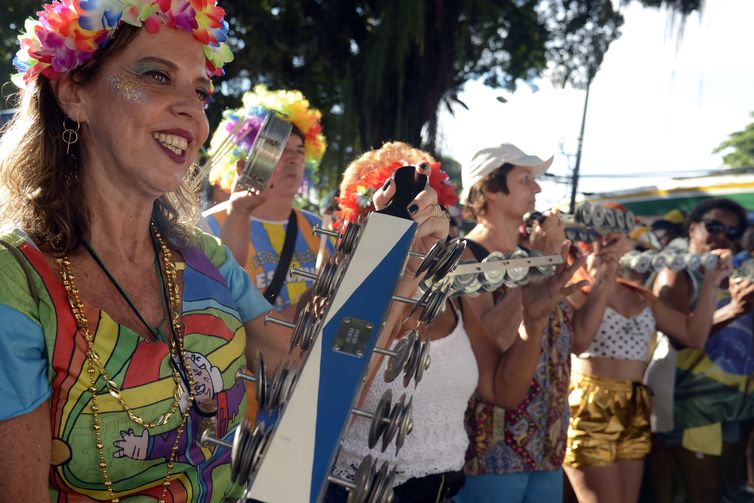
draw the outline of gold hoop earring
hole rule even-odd
[[[78,141],[78,132],[80,128],[80,122],[75,119],[71,117],[67,116],[63,121],[63,126],[64,130],[61,136],[63,141],[66,145],[66,154],[68,155],[70,150],[70,146],[74,144]],[[68,127],[66,121],[70,121],[69,120],[75,123],[75,129]]]

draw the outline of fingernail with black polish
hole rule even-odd
[[[411,204],[407,209],[410,216],[413,216],[418,210],[418,205],[416,204]]]
[[[425,161],[421,161],[423,162],[418,163],[417,167],[422,170],[425,171],[427,171],[428,170],[430,166],[428,165],[430,164]]]
[[[384,191],[388,189],[391,184],[392,179],[388,178],[383,185],[382,190]]]

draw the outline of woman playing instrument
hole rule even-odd
[[[675,309],[641,287],[643,277],[630,271],[623,271],[624,278],[619,278],[619,257],[634,248],[634,242],[622,234],[612,233],[597,240],[587,267],[593,280],[591,289],[601,291],[601,295],[591,295],[575,315],[582,336],[573,346],[572,372],[569,398],[570,414],[567,448],[564,463],[566,473],[580,502],[635,502],[638,498],[645,458],[650,450],[650,394],[643,382],[643,375],[649,356],[650,341],[658,328],[682,344],[692,347],[701,347],[705,342],[712,323],[716,285],[730,273],[730,253],[721,253],[718,267],[705,272],[696,309],[690,314]],[[610,257],[600,251],[609,243],[618,254]],[[620,205],[612,205],[616,210],[626,212]]]
[[[231,439],[245,407],[244,385],[235,381],[235,372],[246,363],[245,352],[263,348],[273,356],[288,351],[288,338],[263,325],[263,313],[270,308],[222,244],[191,226],[197,203],[192,190],[192,165],[209,132],[204,109],[212,89],[211,79],[232,56],[224,41],[228,32],[223,10],[211,2],[149,0],[82,2],[67,0],[47,4],[26,26],[15,62],[20,73],[13,80],[23,88],[19,111],[0,141],[0,222],[12,226],[3,232],[0,253],[0,429],[7,454],[0,462],[0,486],[5,500],[26,502],[149,499],[163,501],[220,501],[230,482],[229,450],[201,448],[197,443],[205,417],[214,411],[217,437]],[[419,230],[415,248],[423,251],[447,234],[447,222],[425,210],[437,199],[431,190],[417,196]],[[404,282],[405,292],[411,296],[416,283]]]

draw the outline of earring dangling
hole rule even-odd
[[[78,132],[80,128],[80,122],[73,118],[68,115],[63,121],[63,126],[64,130],[61,136],[63,140],[66,145],[66,154],[69,155],[70,146],[74,144],[78,141]],[[75,123],[75,129],[69,128],[65,122],[69,120]]]

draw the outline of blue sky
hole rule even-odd
[[[636,174],[628,179],[583,178],[579,185],[581,191],[616,190],[653,184],[662,180],[645,174],[713,169],[722,166],[722,156],[711,151],[731,133],[754,121],[749,114],[754,111],[754,8],[753,0],[707,0],[704,12],[687,17],[684,30],[678,39],[678,21],[665,10],[643,8],[635,2],[623,9],[625,20],[621,38],[612,44],[591,87],[580,172],[587,175]],[[556,156],[550,173],[565,175],[575,159],[561,153],[575,154],[585,92],[572,89],[555,89],[545,80],[540,80],[535,91],[522,82],[515,93],[486,88],[480,82],[469,82],[460,97],[471,110],[456,107],[453,117],[443,109],[440,118],[440,139],[443,152],[465,164],[480,147],[507,141],[541,157]],[[567,187],[546,183],[540,206],[546,207],[561,199]],[[501,94],[509,101],[504,104],[494,99]]]

